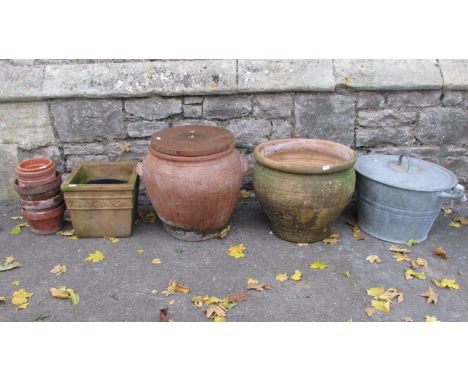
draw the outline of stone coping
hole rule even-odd
[[[468,60],[344,60],[315,59],[311,60],[122,60],[0,60],[0,102],[23,101],[64,98],[117,98],[153,96],[210,95],[248,93],[306,91],[333,91],[340,89],[382,91],[446,89],[455,90],[468,90]]]

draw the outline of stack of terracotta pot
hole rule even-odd
[[[20,162],[15,169],[17,178],[15,181],[15,188],[20,198],[19,202],[22,209],[23,216],[27,221],[33,233],[38,234],[52,234],[57,232],[62,228],[65,205],[63,195],[60,189],[62,181],[61,174],[56,171],[56,164],[50,158],[35,158]]]

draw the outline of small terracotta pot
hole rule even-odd
[[[40,200],[36,201],[31,201],[20,199],[19,202],[22,208],[28,211],[42,211],[46,210],[51,209],[63,203],[64,199],[63,193],[59,193],[59,194],[49,199]]]
[[[35,158],[33,159],[25,160],[17,164],[15,170],[18,179],[21,186],[22,181],[28,181],[44,179],[49,178],[55,174],[56,169],[56,165],[51,159],[47,158]]]
[[[36,234],[42,235],[53,234],[57,232],[62,228],[64,219],[63,220],[63,216],[65,209],[65,202],[56,207],[48,210],[42,211],[28,211],[22,208],[22,214],[31,228],[32,232]]]
[[[19,186],[24,187],[36,187],[52,182],[55,178],[56,176],[55,171],[53,173],[49,174],[45,177],[33,178],[26,180],[18,178],[17,178]]]
[[[51,182],[35,187],[22,187],[18,184],[18,180],[15,180],[14,187],[17,193],[21,199],[26,200],[33,201],[49,199],[56,195],[60,193],[60,186],[62,182],[61,174],[57,172],[55,178]]]

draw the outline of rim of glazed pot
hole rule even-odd
[[[42,171],[47,169],[55,165],[54,161],[50,160],[52,159],[41,157],[43,158],[35,158],[21,161],[21,162],[17,164],[16,169],[17,172],[32,173]]]
[[[24,209],[22,209],[22,213],[24,218],[31,220],[44,220],[56,217],[63,213],[65,210],[65,204],[63,201],[59,206],[49,210],[43,211],[28,211]]]
[[[231,153],[235,148],[234,144],[231,144],[228,149],[217,153],[207,155],[199,156],[182,156],[170,155],[159,152],[155,150],[150,146],[148,146],[148,149],[152,156],[153,156],[170,161],[183,162],[197,162],[213,160],[227,155]]]
[[[51,182],[34,187],[26,187],[20,186],[16,178],[14,182],[14,187],[19,196],[24,196],[37,195],[41,194],[46,193],[60,186],[62,180],[60,172],[56,172],[56,176]]]
[[[262,165],[269,168],[283,172],[298,174],[326,174],[338,172],[348,169],[353,166],[357,158],[357,153],[350,148],[342,144],[332,141],[315,139],[299,138],[288,138],[268,141],[260,144],[255,147],[254,154],[255,160]],[[315,162],[303,163],[297,163],[301,161],[300,154],[292,164],[281,160],[276,160],[268,157],[277,153],[286,153],[288,152],[297,154],[311,152],[328,154],[335,158],[333,161],[319,160]]]

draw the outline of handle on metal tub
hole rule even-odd
[[[407,166],[407,172],[409,172],[411,168],[412,163],[411,162],[411,157],[407,154],[401,154],[399,157],[398,162],[398,166],[402,166],[402,162],[403,158],[406,158],[407,160],[408,165]]]
[[[463,198],[465,195],[465,190],[463,186],[459,184],[456,185],[451,191],[451,192],[442,191],[439,195],[440,198],[453,200],[457,200]]]

